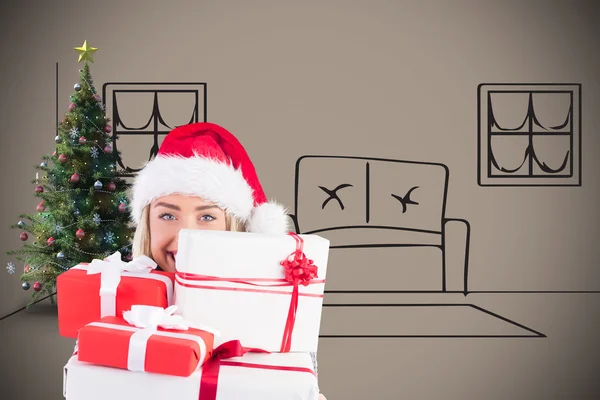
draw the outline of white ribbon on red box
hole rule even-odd
[[[134,305],[131,310],[123,312],[123,319],[132,326],[119,325],[101,322],[95,322],[88,324],[90,326],[134,332],[130,338],[128,350],[128,364],[127,369],[131,371],[141,372],[145,372],[145,362],[147,351],[147,345],[149,338],[153,335],[191,340],[197,342],[200,348],[199,361],[205,358],[207,350],[206,345],[201,337],[189,333],[157,331],[158,327],[171,330],[184,331],[192,327],[181,315],[175,315],[176,306],[171,306],[166,309],[159,307],[143,305]],[[218,336],[219,332],[213,329],[206,327],[199,327],[193,326],[193,328],[204,330]],[[197,368],[201,367],[200,362]]]
[[[101,298],[101,318],[107,316],[116,316],[116,299],[117,289],[123,276],[130,277],[134,277],[158,280],[164,283],[166,287],[168,305],[172,305],[173,287],[173,282],[169,277],[159,274],[150,274],[152,270],[156,269],[157,265],[152,259],[144,255],[136,257],[131,262],[125,262],[121,260],[121,252],[117,251],[103,260],[95,259],[88,265],[79,264],[71,269],[77,269],[86,270],[88,275],[96,274],[100,274],[101,284],[99,294]]]

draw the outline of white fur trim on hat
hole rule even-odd
[[[232,166],[221,161],[201,157],[159,156],[148,163],[137,175],[133,187],[131,214],[135,225],[140,221],[143,209],[154,200],[160,197],[172,194],[180,194],[200,197],[206,201],[213,202],[222,209],[228,211],[245,224],[249,232],[273,234],[283,234],[289,232],[290,221],[285,208],[273,202],[264,203],[254,207],[253,190],[242,175],[241,169],[236,169]]]
[[[228,211],[244,222],[248,221],[251,216],[254,203],[253,192],[239,169],[218,160],[214,160],[203,157],[159,156],[148,163],[138,174],[133,185],[132,206],[132,217],[135,223],[139,222],[144,207],[157,198],[174,193],[201,197],[206,201],[213,202],[221,208]]]

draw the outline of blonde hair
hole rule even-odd
[[[148,257],[153,258],[151,251],[150,218],[149,220],[150,208],[148,204],[142,211],[140,220],[136,228],[132,244],[132,253],[133,257],[144,255]],[[225,214],[226,230],[234,232],[242,232],[246,231],[246,227],[235,217],[230,213],[226,211]]]

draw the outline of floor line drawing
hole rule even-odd
[[[403,315],[407,309],[420,319],[432,324],[432,319],[444,320],[443,316],[447,316],[449,312],[458,311],[456,321],[465,324],[470,320],[475,321],[475,326],[468,327],[467,332],[479,329],[476,324],[485,325],[494,325],[492,332],[487,334],[459,333],[449,334],[439,333],[447,329],[452,330],[458,327],[450,326],[445,322],[432,327],[424,326],[417,327],[418,333],[402,333],[388,334],[384,333],[356,334],[321,334],[320,338],[336,339],[345,338],[477,338],[546,338],[545,334],[493,312],[473,304],[451,303],[427,304],[374,304],[355,303],[351,304],[325,304],[324,308],[348,308],[355,314],[359,314],[360,309],[368,308],[371,315],[375,313],[374,308],[381,308],[377,314],[385,314],[391,309],[401,309]],[[413,326],[405,323],[404,328],[395,327],[394,330],[414,330]],[[432,309],[438,313],[432,316],[430,312],[426,313],[418,309]],[[427,330],[435,331],[436,333],[427,334],[421,333]],[[504,330],[512,330],[514,333],[497,333]],[[405,317],[405,321],[412,321],[416,318]],[[359,324],[362,330],[367,323]],[[329,329],[325,326],[321,331]],[[356,328],[350,327],[346,329],[352,330]],[[355,317],[360,320],[360,316]]]

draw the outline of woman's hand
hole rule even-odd
[[[319,400],[327,400],[323,394],[320,394],[319,396]]]

